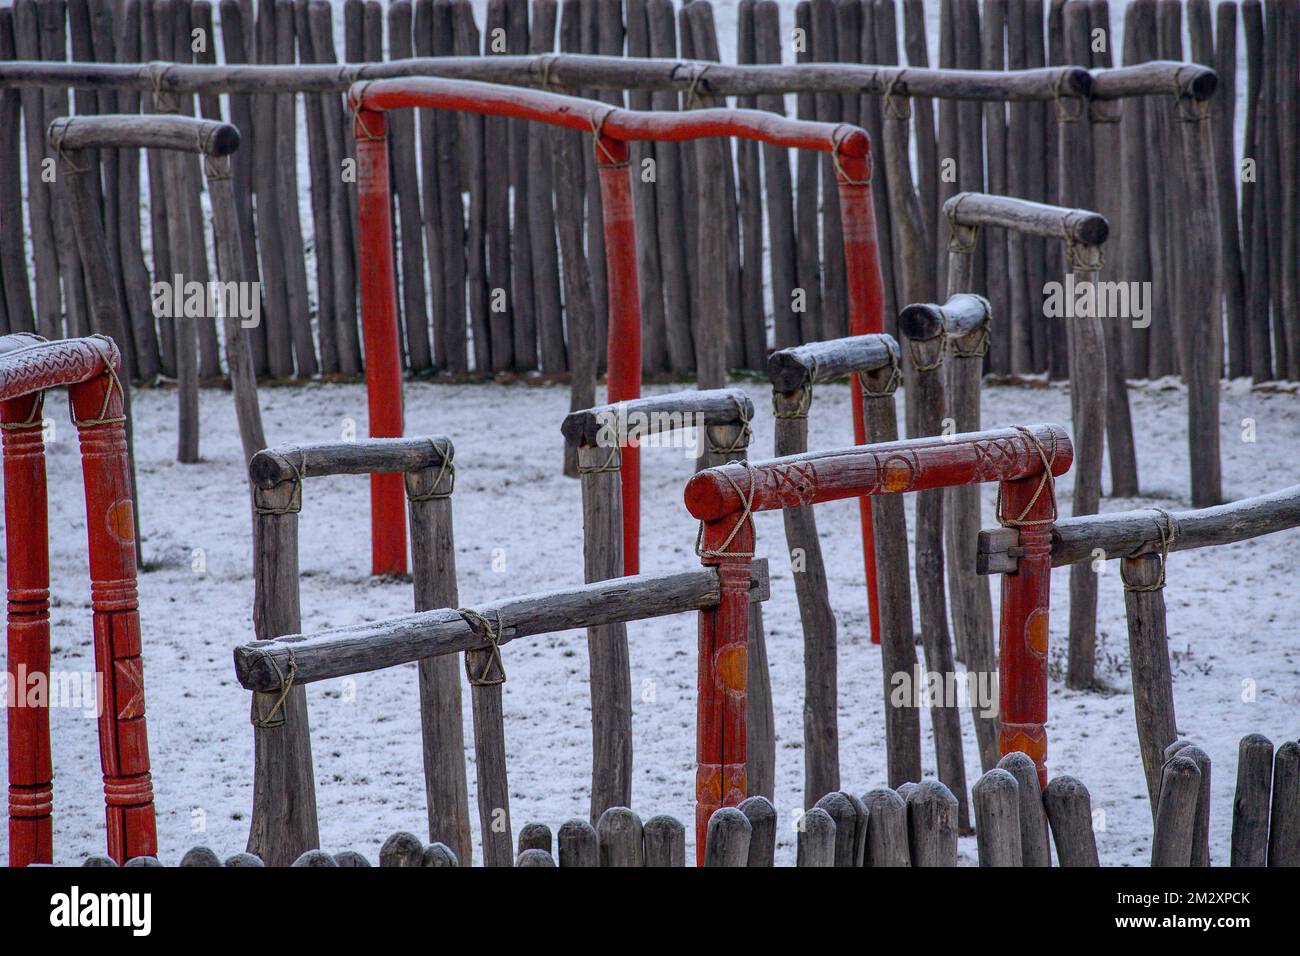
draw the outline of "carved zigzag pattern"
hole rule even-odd
[[[115,366],[120,362],[117,347],[108,340],[101,339],[79,338],[55,341],[31,346],[0,355],[0,400],[12,399],[54,387],[65,386],[87,381],[105,372],[108,362]]]

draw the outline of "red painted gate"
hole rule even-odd
[[[709,137],[741,137],[779,146],[832,153],[842,210],[851,335],[883,331],[883,290],[870,185],[869,138],[856,126],[796,120],[757,110],[707,109],[680,112],[631,111],[576,97],[470,81],[421,77],[359,82],[348,91],[358,149],[359,219],[363,245],[361,289],[371,436],[396,437],[402,433],[402,403],[385,111],[404,108],[437,108],[532,120],[592,133],[601,187],[609,290],[608,403],[639,397],[641,382],[641,323],[628,143],[634,141],[681,141]],[[372,537],[374,573],[393,573],[405,570],[404,499],[400,475],[372,477]],[[639,456],[636,447],[628,447],[622,456],[625,573],[639,571]],[[865,497],[860,506],[873,639],[879,640],[870,509]],[[855,441],[866,441],[859,386],[853,380]]]
[[[689,512],[703,523],[698,551],[704,564],[717,566],[722,590],[719,606],[699,612],[696,814],[697,854],[702,856],[709,815],[720,806],[735,806],[746,796],[746,694],[749,575],[755,547],[753,513],[856,497],[910,492],[993,481],[999,482],[999,521],[1020,530],[1021,553],[1017,573],[1003,575],[1000,627],[1000,751],[1022,750],[1036,761],[1041,784],[1045,785],[1047,660],[1051,527],[1056,515],[1053,478],[1067,471],[1074,457],[1067,431],[1056,425],[1040,425],[891,442],[850,449],[798,455],[757,463],[735,463],[698,472],[687,484],[684,498]]]

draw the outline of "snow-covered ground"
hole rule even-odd
[[[189,845],[205,842],[224,854],[243,848],[251,803],[252,740],[248,696],[234,681],[230,648],[251,636],[250,523],[233,410],[228,392],[202,393],[203,463],[175,464],[175,393],[148,389],[135,395],[142,527],[149,570],[140,579],[149,724],[162,858],[174,864]],[[1300,659],[1295,623],[1300,604],[1290,574],[1300,558],[1300,531],[1253,542],[1172,556],[1167,595],[1180,734],[1201,742],[1214,761],[1212,854],[1226,862],[1238,739],[1253,731],[1280,741],[1296,736]],[[521,384],[450,385],[407,383],[407,433],[449,434],[457,445],[456,535],[461,604],[581,582],[580,486],[561,475],[559,424],[568,407],[567,388]],[[354,848],[375,859],[381,839],[398,828],[424,833],[425,817],[415,668],[408,666],[309,687],[322,842],[327,849]],[[1113,562],[1101,581],[1099,671],[1113,693],[1073,693],[1062,686],[1067,573],[1054,577],[1049,763],[1053,772],[1078,775],[1091,789],[1102,859],[1109,864],[1143,864],[1149,853],[1150,819],[1134,730],[1120,582]],[[586,815],[590,764],[589,697],[583,632],[516,641],[503,650],[509,677],[504,689],[513,827]],[[634,806],[641,814],[668,813],[692,819],[696,624],[692,614],[629,625],[635,706]],[[412,602],[409,584],[368,578],[368,482],[356,477],[309,482],[301,519],[302,608],[307,630],[406,613]],[[884,783],[880,654],[868,640],[855,504],[840,502],[818,510],[840,636],[840,718],[842,782],[857,793]],[[82,671],[93,668],[79,456],[63,397],[52,393],[46,414],[56,425],[49,453],[54,667]],[[759,552],[772,560],[772,599],[765,610],[776,710],[779,861],[794,862],[793,813],[802,805],[802,639],[780,518],[758,516]],[[1225,390],[1222,412],[1225,492],[1235,499],[1295,482],[1300,406],[1295,395],[1254,392],[1235,382]],[[76,708],[53,711],[56,859],[67,864],[105,845],[96,724]],[[1131,391],[1145,499],[1104,501],[1107,511],[1145,504],[1186,508],[1185,394],[1150,384]],[[644,452],[643,571],[691,568],[695,528],[680,499],[692,466],[681,450]],[[366,434],[365,392],[359,385],[310,385],[261,392],[271,441],[339,439],[350,425]],[[985,424],[1070,420],[1064,388],[986,388]],[[819,387],[811,420],[811,448],[837,447],[851,442],[847,386]],[[747,383],[756,408],[754,458],[769,455],[773,434],[766,387]],[[967,780],[977,779],[978,763],[967,718]],[[928,722],[923,718],[926,773],[934,773]],[[1258,442],[1241,441],[1243,419],[1254,419]],[[963,862],[974,862],[974,842],[962,840]],[[1061,502],[1069,502],[1071,477],[1058,483]],[[988,486],[984,519],[992,521],[992,486]]]

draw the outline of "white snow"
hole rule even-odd
[[[174,864],[189,846],[205,842],[224,855],[244,848],[251,802],[252,739],[246,694],[234,681],[230,648],[251,637],[250,524],[231,396],[215,389],[202,392],[203,464],[175,464],[175,392],[145,389],[135,396],[142,525],[150,570],[140,578],[148,714],[162,859]],[[567,388],[521,384],[441,385],[411,381],[406,384],[407,433],[448,434],[457,445],[456,540],[462,605],[581,582],[580,486],[560,474],[560,422],[568,407]],[[1293,739],[1300,686],[1295,619],[1300,603],[1287,576],[1300,558],[1300,531],[1222,548],[1172,556],[1166,593],[1180,733],[1202,744],[1214,761],[1212,857],[1226,863],[1238,739],[1248,732]],[[381,840],[398,828],[426,835],[416,677],[412,666],[314,684],[309,693],[322,844],[327,850],[356,849],[375,860]],[[1099,672],[1114,694],[1067,692],[1062,684],[1068,572],[1054,574],[1049,766],[1080,777],[1091,789],[1102,859],[1109,864],[1143,864],[1149,852],[1150,820],[1128,692],[1127,647],[1118,571],[1112,562],[1101,579]],[[513,827],[587,815],[590,766],[589,696],[584,633],[571,632],[515,641],[503,649],[509,678],[504,690]],[[693,614],[629,624],[635,707],[634,806],[643,817],[671,812],[691,828],[696,638]],[[309,481],[301,519],[302,621],[309,630],[406,613],[413,607],[409,584],[369,579],[368,482],[361,477]],[[855,503],[820,506],[818,517],[840,631],[840,730],[843,785],[859,793],[884,782],[880,654],[868,640]],[[93,668],[79,455],[61,393],[46,404],[56,430],[49,450],[54,667]],[[770,513],[758,517],[759,551],[771,560],[773,594],[765,610],[776,710],[779,862],[793,863],[792,815],[802,804],[802,640],[780,517]],[[1234,499],[1294,483],[1300,412],[1295,395],[1254,392],[1239,381],[1225,388],[1222,423],[1225,492]],[[56,861],[72,864],[105,845],[96,724],[78,709],[53,710]],[[1178,388],[1146,386],[1131,391],[1145,499],[1102,502],[1105,511],[1145,505],[1186,508],[1185,394]],[[694,526],[680,500],[692,466],[680,449],[644,452],[642,568],[652,573],[694,567]],[[365,392],[360,385],[313,385],[262,390],[267,432],[273,442],[339,439],[350,418],[366,434]],[[1067,391],[995,386],[985,389],[985,426],[1049,420],[1068,424]],[[818,388],[811,423],[811,448],[837,447],[852,441],[846,385]],[[745,383],[757,409],[753,458],[770,455],[772,435],[768,388]],[[965,736],[968,782],[979,772],[968,719]],[[923,718],[925,772],[934,773],[928,722]],[[1241,422],[1256,421],[1258,442],[1242,442]],[[962,862],[974,862],[974,842],[962,840]],[[985,488],[985,522],[992,523],[992,486]],[[1069,474],[1057,486],[1068,512]]]

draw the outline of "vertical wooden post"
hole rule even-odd
[[[204,156],[205,172],[214,218],[214,234],[218,274],[224,282],[252,283],[257,281],[255,272],[247,273],[250,262],[243,249],[235,197],[232,185],[232,164],[229,156]],[[223,324],[228,371],[234,396],[242,444],[246,462],[266,444],[258,399],[254,362],[252,329],[244,328],[238,316],[226,315]]]
[[[804,760],[804,808],[811,808],[823,795],[839,789],[837,625],[829,600],[826,571],[813,506],[787,507],[782,513],[804,638],[803,657],[805,688],[803,714]],[[814,385],[810,380],[804,389],[789,394],[773,389],[773,407],[775,422],[775,458],[807,452],[807,421]],[[886,707],[887,721],[892,712]]]
[[[371,437],[397,437],[402,434],[403,422],[400,352],[398,339],[395,267],[391,242],[392,226],[389,198],[389,168],[385,113],[355,108],[354,131],[357,152],[359,236],[369,252],[361,258],[361,288],[368,402],[370,413],[369,432]],[[377,474],[371,476],[372,574],[402,574],[406,567],[406,538],[401,475]]]
[[[7,666],[19,693],[25,693],[28,679],[49,673],[50,655],[48,528],[41,392],[0,403],[0,438],[3,442],[7,591]],[[24,867],[31,863],[52,863],[52,817],[53,797],[48,702],[24,700],[7,705],[8,762],[9,866]]]
[[[943,552],[944,488],[934,488],[916,493],[915,565],[922,641],[927,672],[947,677],[956,671],[948,623],[945,590],[945,561]],[[931,311],[908,307],[900,314],[899,327],[903,347],[909,354],[915,373],[915,386],[907,392],[907,401],[915,406],[916,438],[941,434],[941,420],[947,409],[943,377],[943,360],[947,340],[941,323]],[[971,832],[959,711],[954,700],[929,700],[939,779],[951,790],[958,803],[958,827],[962,833]]]
[[[1128,631],[1135,714],[1138,738],[1153,816],[1157,809],[1164,749],[1176,739],[1177,733],[1166,629],[1166,614],[1164,596],[1165,555],[1145,553],[1121,558],[1121,571]],[[1173,534],[1173,528],[1162,529],[1162,534]]]
[[[630,806],[632,761],[631,694],[629,654],[625,624],[615,624],[587,628],[592,722],[592,774],[590,818],[593,826],[608,808]],[[578,470],[582,487],[584,550],[584,579],[587,583],[624,576],[624,517],[620,477],[620,456],[624,449],[617,444],[606,447],[581,445],[577,448]]]
[[[550,143],[552,132],[544,124],[529,122],[524,124],[527,131],[527,159],[529,215],[528,222],[541,370],[547,376],[562,374],[569,368],[565,342],[560,286],[560,268],[557,249],[555,213],[553,204],[555,169]],[[555,49],[557,0],[534,0],[529,38],[529,52],[536,55],[549,54]],[[657,270],[653,293],[644,293],[653,301],[661,301]],[[643,189],[637,193],[649,199],[653,210],[653,190]],[[657,238],[652,231],[649,241],[653,241],[657,252]],[[657,269],[657,253],[654,260]]]
[[[704,863],[709,818],[720,806],[737,806],[747,795],[746,725],[748,664],[747,651],[750,567],[754,548],[753,520],[748,513],[735,513],[704,524],[699,550],[703,565],[717,567],[721,597],[718,606],[699,611],[699,636],[697,718],[696,822],[697,866]]]
[[[595,129],[594,145],[596,165],[599,173],[608,286],[608,313],[607,402],[612,403],[639,398],[641,387],[641,322],[638,286],[635,227],[627,144],[610,138]],[[634,575],[639,572],[639,531],[640,471],[639,449],[630,441],[622,453],[623,558],[624,574]]]
[[[833,337],[822,325],[822,308],[821,267],[817,241],[820,206],[819,188],[820,162],[811,150],[797,152],[795,223],[795,235],[797,243],[796,267],[797,287],[800,291],[803,308],[798,343]],[[812,8],[809,0],[798,0],[795,11],[795,24],[805,38],[804,47],[796,52],[796,63],[812,62],[814,58],[811,45],[812,29]],[[801,93],[796,95],[796,115],[801,120],[817,119],[817,96],[812,93]]]
[[[883,683],[888,785],[893,788],[921,778],[920,715],[916,694],[896,707],[893,701],[896,675],[916,675],[917,665],[913,624],[905,507],[902,495],[877,495],[870,498],[873,515],[874,557],[880,571],[879,598],[881,625],[881,667]],[[895,394],[900,378],[896,351],[895,360],[886,368],[859,374],[865,423],[875,443],[898,440]]]
[[[419,682],[426,793],[430,841],[445,843],[467,867],[472,859],[460,679],[455,655],[444,655],[419,661]],[[442,464],[404,475],[411,529],[415,611],[459,606],[456,571],[451,498],[455,482],[454,451],[449,441],[440,444]]]
[[[106,807],[108,853],[120,864],[131,858],[158,854],[146,725],[136,573],[136,534],[122,385],[117,377],[121,359],[110,341],[106,374],[69,387],[69,400],[81,447],[86,506],[96,671],[103,678],[99,732]]]
[[[280,692],[253,694],[251,719],[254,727],[254,795],[247,850],[272,866],[287,866],[307,850],[320,847],[306,691],[305,686],[292,683],[292,672],[283,675]],[[298,562],[298,513],[301,506],[302,482],[300,478],[267,488],[253,487],[254,629],[259,640],[301,632]]]
[[[492,867],[509,867],[514,865],[504,731],[502,687],[507,677],[497,649],[489,647],[465,652],[464,659],[471,690],[478,808],[485,865]],[[501,619],[491,621],[469,612],[462,612],[468,626],[493,646],[499,637]]]
[[[1051,528],[1056,515],[1055,493],[1049,470],[1038,475],[1000,483],[1000,524],[1018,529],[1021,554],[1016,572],[1002,575],[999,638],[1000,686],[1000,753],[1004,755],[1020,750],[1035,762],[1040,786],[1046,787],[1048,621],[1050,600]]]
[[[975,550],[981,522],[981,489],[977,484],[946,488],[944,516],[948,581],[955,645],[964,655],[970,691],[987,685],[995,671],[993,623],[989,583],[975,572]],[[945,333],[951,358],[947,361],[947,411],[958,433],[977,432],[981,428],[980,391],[984,359],[989,343],[990,307],[984,300],[983,320],[977,327],[956,333],[950,329]],[[972,720],[976,734],[981,765],[985,773],[993,769],[997,761],[997,716],[985,712],[990,703],[971,693]],[[998,256],[989,256],[990,283],[998,273],[993,264],[1006,265]],[[949,278],[961,269],[950,263]],[[950,261],[960,255],[952,252]]]

